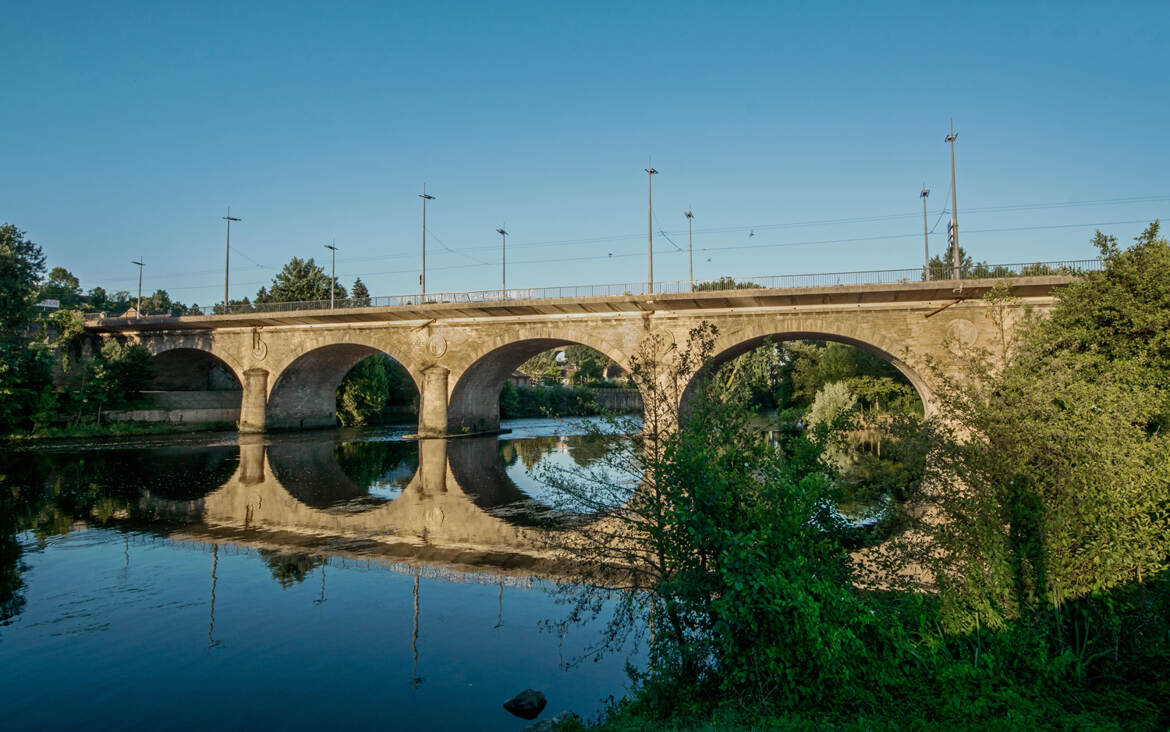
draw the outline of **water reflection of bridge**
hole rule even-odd
[[[354,480],[337,458],[337,443],[316,436],[311,439],[292,437],[282,440],[241,437],[238,467],[226,482],[199,498],[178,501],[147,494],[142,500],[142,513],[178,520],[183,526],[167,533],[174,540],[228,544],[284,554],[303,554],[378,561],[389,565],[403,562],[490,573],[532,573],[544,576],[560,576],[560,564],[544,545],[534,512],[513,510],[493,514],[496,507],[525,504],[539,508],[514,485],[500,457],[498,438],[417,441],[417,468],[396,497],[379,500],[370,496],[366,485]],[[390,447],[398,443],[366,443]]]

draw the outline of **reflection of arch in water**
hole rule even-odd
[[[331,427],[337,424],[336,409],[337,389],[344,377],[360,362],[373,355],[382,354],[402,364],[401,360],[375,346],[357,343],[344,343],[318,347],[300,355],[281,370],[271,388],[266,407],[266,426],[270,429],[297,429],[309,427]],[[417,374],[408,369],[417,392],[419,382]]]
[[[307,506],[322,510],[363,510],[382,504],[385,500],[369,495],[366,485],[356,483],[342,468],[336,458],[337,445],[331,440],[275,440],[267,446],[268,455],[274,478],[281,483],[292,497]]]
[[[307,441],[291,440],[270,449],[260,440],[241,445],[241,469],[205,502],[205,522],[212,525],[283,532],[310,537],[367,541],[402,547],[403,556],[413,556],[406,546],[425,546],[430,556],[463,557],[452,561],[471,561],[487,552],[529,552],[536,546],[524,530],[484,511],[463,492],[448,468],[446,440],[427,440],[419,442],[419,467],[407,488],[397,498],[361,511],[327,510],[309,505],[293,494],[306,494],[294,485],[290,491],[278,476],[290,481],[307,472],[318,475],[317,480],[341,480],[346,491],[356,492],[353,483],[336,464],[331,450],[308,450]]]
[[[507,473],[507,469],[499,455],[500,440],[494,436],[451,440],[447,447],[447,458],[452,476],[463,492],[479,507],[489,509],[526,500],[527,496],[517,487]]]
[[[530,494],[514,482],[500,449],[508,441],[490,437],[453,439],[448,446],[448,458],[451,474],[463,491],[477,506],[518,526],[551,527],[566,519],[566,504],[573,502],[567,496],[559,495],[552,491],[553,500],[549,501],[537,494]],[[602,457],[600,452],[609,449],[615,439],[625,439],[615,435],[593,438],[583,435],[572,435],[566,440],[575,444],[569,447],[569,455],[575,465],[584,470]],[[550,448],[565,442],[566,437],[549,436],[546,443]],[[577,516],[578,520],[593,521],[589,516]],[[541,457],[552,451],[540,449]],[[545,438],[522,438],[519,442]],[[533,474],[539,482],[540,472]]]
[[[788,331],[757,327],[754,332],[738,331],[729,335],[720,334],[716,341],[715,354],[705,367],[689,381],[681,398],[681,408],[685,410],[695,397],[698,384],[722,365],[769,342],[776,344],[789,341],[811,340],[836,342],[859,348],[887,362],[907,378],[921,400],[927,415],[931,413],[933,405],[930,389],[919,373],[909,364],[894,355],[887,348],[892,344],[875,345],[870,340],[881,340],[876,333],[865,334],[871,339],[866,341],[854,334],[800,331]]]

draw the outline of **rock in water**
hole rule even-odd
[[[532,689],[526,689],[504,703],[504,708],[511,713],[519,717],[530,720],[538,716],[547,704],[547,700],[543,693]]]

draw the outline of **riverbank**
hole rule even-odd
[[[712,686],[649,679],[593,727],[607,732],[729,730],[854,730],[1003,729],[1166,730],[1170,721],[1170,681],[1164,672],[1170,665],[1170,570],[1157,576],[1065,603],[1062,607],[1036,611],[993,628],[976,626],[966,633],[943,632],[941,621],[947,611],[937,597],[898,593],[858,593],[857,599],[868,607],[874,623],[864,656],[849,659],[850,669],[833,692],[826,683],[818,694],[803,690],[803,700],[784,692],[782,679],[768,695],[734,698],[712,693]]]
[[[0,443],[8,442],[29,445],[84,438],[114,438],[137,435],[158,435],[232,431],[236,430],[236,424],[228,422],[179,423],[145,423],[117,422],[98,425],[92,424],[84,424],[67,427],[53,427],[31,433],[16,433],[0,436]]]

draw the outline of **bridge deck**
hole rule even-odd
[[[694,311],[748,308],[895,303],[925,303],[978,298],[1002,278],[784,288],[763,288],[675,293],[483,302],[447,302],[424,304],[240,313],[223,315],[169,316],[145,316],[141,318],[105,318],[87,322],[86,329],[92,332],[203,330],[227,328],[342,323],[446,320],[453,319]],[[1014,295],[1021,297],[1042,297],[1073,280],[1067,274],[1008,278]]]

